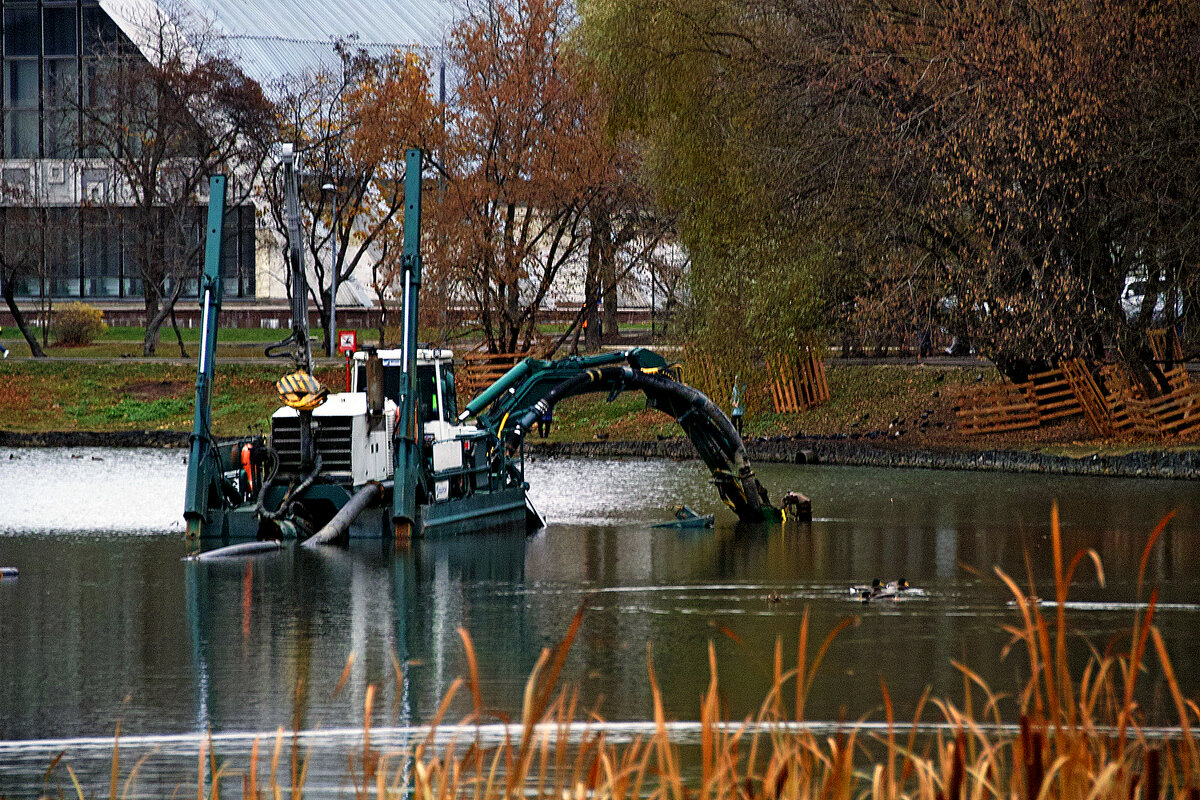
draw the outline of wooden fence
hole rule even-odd
[[[456,381],[460,404],[476,396],[506,373],[510,369],[527,355],[522,353],[501,353],[469,352],[462,356],[456,371]]]
[[[794,358],[787,355],[767,359],[768,375],[773,406],[776,413],[794,413],[829,402],[830,395],[823,362],[812,348],[806,348],[802,354]]]
[[[1178,337],[1173,329],[1158,329],[1148,331],[1150,346],[1156,360],[1160,362],[1176,363],[1183,361],[1182,347]]]
[[[957,412],[959,427],[966,434],[973,435],[1034,428],[1040,425],[1036,396],[1028,384],[1003,383],[998,385],[982,387],[964,396]]]
[[[794,413],[829,402],[830,394],[824,364],[816,349],[807,348],[798,356],[778,355],[766,359],[766,371],[756,379],[751,376],[749,368],[737,374],[718,367],[710,355],[701,351],[689,351],[686,356],[686,367],[683,377],[684,381],[698,389],[721,407],[728,410],[735,378],[747,387],[742,400],[748,407],[763,408],[769,400],[774,413]]]
[[[1034,375],[1025,383],[983,387],[963,396],[957,413],[960,428],[965,434],[975,435],[1039,427],[1041,424],[1082,414],[1097,436],[1129,435],[1147,437],[1189,436],[1200,432],[1200,385],[1192,383],[1185,369],[1181,366],[1164,373],[1169,390],[1157,398],[1147,398],[1137,382],[1133,381],[1121,364],[1106,365],[1099,370],[1099,381],[1084,360],[1065,361],[1056,369]]]

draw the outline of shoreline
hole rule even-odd
[[[1080,457],[1010,449],[953,450],[927,448],[881,447],[847,439],[820,437],[802,437],[776,440],[747,441],[747,454],[752,462],[999,472],[1186,480],[1200,478],[1200,451],[1137,450],[1121,454],[1094,454]],[[190,434],[182,431],[128,431],[106,432],[63,431],[29,433],[0,430],[0,447],[34,447],[185,448]],[[656,441],[630,440],[584,442],[526,442],[525,453],[535,456],[556,456],[690,460],[698,458],[689,440],[681,437]]]
[[[878,447],[850,440],[804,437],[777,441],[751,441],[745,446],[751,462],[946,470],[1003,472],[1039,474],[1186,480],[1200,478],[1200,451],[1138,450],[1123,454],[1095,454],[1079,458],[1031,451],[996,449],[961,451]],[[627,441],[526,443],[526,452],[532,455],[653,458],[692,460],[697,455],[687,439],[670,439],[661,441]]]

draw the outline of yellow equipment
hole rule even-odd
[[[328,389],[324,387],[311,375],[305,371],[301,370],[285,376],[276,382],[276,388],[282,400],[288,406],[303,411],[312,411],[324,403],[329,393]]]

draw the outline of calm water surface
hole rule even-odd
[[[810,719],[880,717],[882,679],[902,716],[909,714],[928,685],[936,695],[961,700],[962,680],[950,660],[966,661],[999,691],[1019,690],[1026,662],[1016,655],[1000,659],[1015,612],[992,570],[995,564],[1027,583],[1026,557],[1041,591],[1049,593],[1049,508],[1059,501],[1067,552],[1091,546],[1103,557],[1108,585],[1100,587],[1091,568],[1081,568],[1072,594],[1076,652],[1085,654],[1085,639],[1101,647],[1130,628],[1139,560],[1149,530],[1169,510],[1179,512],[1149,563],[1149,581],[1161,588],[1159,622],[1190,696],[1200,688],[1200,561],[1197,487],[1184,482],[762,465],[758,472],[775,495],[793,487],[813,497],[814,523],[769,527],[742,526],[720,506],[703,467],[693,462],[543,459],[528,465],[531,493],[551,524],[535,536],[470,536],[420,543],[398,555],[375,541],[317,553],[294,550],[227,562],[185,563],[180,515],[185,468],[180,452],[143,450],[0,450],[0,565],[20,567],[20,579],[0,582],[0,797],[37,795],[49,762],[64,749],[88,788],[107,793],[109,740],[118,722],[130,749],[156,752],[143,771],[144,792],[158,795],[194,763],[195,733],[212,730],[223,754],[249,748],[240,734],[287,728],[327,731],[325,742],[361,725],[367,686],[378,686],[373,725],[402,726],[425,723],[465,664],[457,628],[469,630],[479,652],[485,703],[499,715],[518,716],[524,682],[541,649],[557,642],[580,605],[588,609],[563,678],[581,688],[581,702],[610,720],[643,721],[652,713],[646,664],[648,644],[670,717],[694,721],[708,677],[706,647],[715,642],[729,717],[738,718],[756,710],[768,685],[775,640],[794,658],[798,626],[806,607],[819,637],[848,616],[859,620],[833,643],[807,708]],[[863,605],[849,600],[848,585],[906,577],[924,593],[900,603]],[[676,502],[718,513],[715,531],[652,530]],[[329,790],[346,785],[344,755],[315,762],[309,785]],[[1143,703],[1151,718],[1170,718],[1170,700],[1149,680]],[[464,694],[448,716],[456,721],[470,709]],[[347,683],[334,693],[351,653]]]

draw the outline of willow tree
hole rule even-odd
[[[740,0],[618,0],[582,2],[581,48],[592,61],[613,106],[614,126],[632,132],[648,143],[647,170],[657,204],[678,217],[679,240],[690,256],[689,295],[692,303],[686,317],[697,342],[732,359],[743,359],[759,351],[792,349],[808,339],[823,317],[825,276],[839,255],[818,233],[830,219],[812,210],[812,198],[783,184],[800,176],[796,170],[776,171],[773,156],[786,141],[793,141],[802,132],[772,118],[773,69],[762,61],[759,43],[769,32],[751,3]]]

